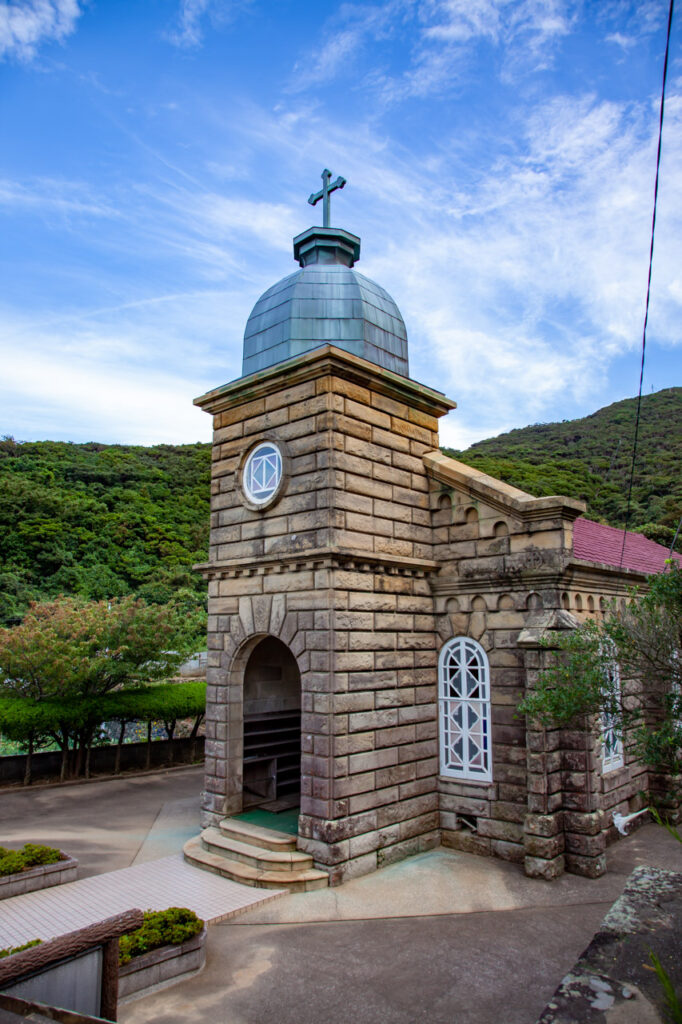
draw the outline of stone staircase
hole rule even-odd
[[[313,868],[313,857],[296,849],[296,836],[264,828],[233,818],[225,818],[216,826],[207,827],[200,835],[188,841],[184,847],[184,860],[198,867],[221,875],[241,884],[261,888],[282,889],[293,892],[302,892],[328,887],[328,873]]]

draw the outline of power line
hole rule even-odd
[[[654,245],[662,138],[666,84],[674,4],[674,0],[670,0],[660,106],[658,142],[651,235],[644,322],[643,329],[641,363],[631,466],[620,562],[621,569],[624,558],[627,534],[631,509],[631,504],[641,411],[642,390],[646,348],[646,335],[649,311]]]
[[[680,519],[671,544],[669,553],[669,557],[672,558],[676,541],[682,527],[682,516]]]

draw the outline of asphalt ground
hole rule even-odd
[[[609,849],[609,873],[597,881],[566,875],[554,882],[526,879],[519,865],[443,850],[422,854],[331,890],[285,896],[209,930],[206,967],[200,975],[120,1008],[121,1024],[178,1024],[188,1022],[240,1024],[370,1024],[390,1022],[397,1024],[533,1024],[559,982],[592,938],[609,906],[618,897],[631,870],[641,862],[682,871],[682,848],[662,829],[650,823]],[[197,827],[202,770],[191,768],[150,776],[0,794],[0,844],[18,845],[27,840],[56,844],[79,858],[85,876],[173,853]]]

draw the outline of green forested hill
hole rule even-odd
[[[587,501],[589,517],[623,527],[627,500],[637,399],[627,399],[604,408],[583,419],[534,425],[479,442],[462,452],[444,449],[449,455],[537,496],[561,494]],[[631,529],[639,529],[658,542],[669,545],[682,512],[682,388],[670,388],[643,397],[631,512],[629,524]]]
[[[205,583],[190,567],[207,556],[210,483],[210,446],[206,444],[144,447],[56,442],[16,442],[9,438],[0,442],[0,623],[18,622],[29,601],[67,593],[97,599],[133,593],[161,604],[179,596],[192,607],[205,601]],[[480,442],[463,452],[447,453],[535,495],[563,494],[586,500],[590,516],[621,527],[625,511],[636,400],[625,400],[579,420],[536,425]],[[631,526],[668,545],[682,512],[682,387],[644,397]]]
[[[135,592],[149,601],[163,603],[178,595],[190,605],[204,602],[205,582],[191,570],[192,563],[207,558],[210,490],[210,444],[148,447],[48,442],[17,443],[7,438],[0,442],[0,622],[10,623],[19,620],[29,600],[69,593],[96,600]]]

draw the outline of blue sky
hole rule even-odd
[[[191,442],[210,438],[210,418],[192,407],[193,396],[240,376],[243,326],[260,293],[292,270],[291,237],[320,219],[305,202],[326,165],[349,181],[332,202],[332,222],[362,236],[360,269],[394,296],[407,324],[412,377],[453,397],[460,407],[442,423],[442,442],[457,447],[527,423],[577,417],[637,392],[668,0],[380,0],[352,3],[264,0],[0,0],[0,260],[0,435],[126,443]],[[679,12],[673,28],[644,392],[682,384],[682,31]]]

